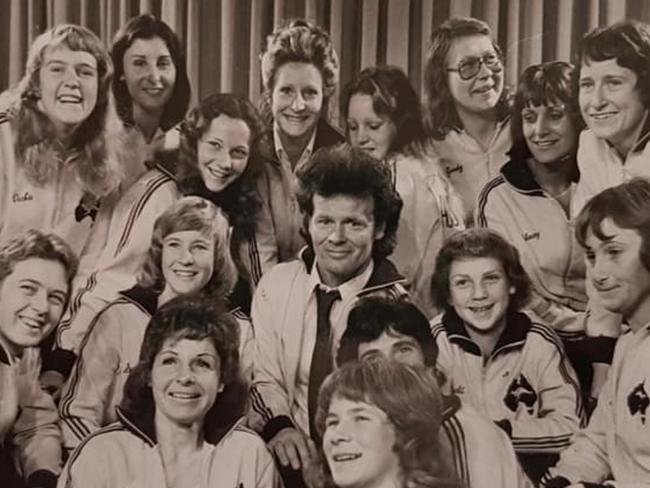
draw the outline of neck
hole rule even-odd
[[[621,158],[625,159],[628,154],[634,146],[646,124],[648,116],[648,110],[646,110],[643,117],[641,121],[633,132],[628,136],[620,140],[616,141],[610,141],[614,148],[617,152]]]
[[[650,297],[648,297],[638,305],[634,311],[630,316],[626,316],[627,322],[633,332],[637,332],[647,326],[650,321]]]
[[[12,361],[22,356],[23,348],[13,344],[9,341],[0,333],[0,346],[4,348],[9,355],[11,360]]]
[[[159,308],[163,306],[163,305],[177,296],[176,293],[171,290],[169,286],[165,286],[165,287],[158,297],[157,302],[158,309]]]
[[[193,453],[200,449],[203,441],[203,424],[198,421],[186,426],[171,421],[163,415],[156,411],[154,420],[157,439],[163,453],[172,456],[180,456]]]
[[[497,123],[496,110],[491,110],[485,113],[475,113],[466,111],[461,108],[457,108],[457,112],[464,129],[469,135],[477,141],[482,148],[486,149],[489,147],[497,128]]]
[[[133,118],[136,125],[144,136],[146,141],[150,142],[160,125],[163,109],[152,111],[144,110],[141,106],[133,104]]]
[[[295,166],[302,155],[310,140],[317,126],[314,126],[313,128],[302,135],[298,137],[293,137],[289,136],[280,130],[279,135],[284,150],[287,154],[288,158],[293,168]]]
[[[506,318],[504,315],[499,324],[494,326],[491,330],[485,333],[476,330],[466,324],[465,326],[469,336],[480,348],[483,359],[486,360],[493,352],[497,343],[505,328],[506,324]]]
[[[531,157],[525,162],[533,174],[535,179],[542,189],[551,195],[555,196],[563,192],[570,186],[576,170],[575,162],[566,158],[550,163],[539,163]]]

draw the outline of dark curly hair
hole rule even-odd
[[[315,152],[309,162],[300,168],[297,174],[298,182],[297,198],[303,217],[303,224],[301,232],[307,243],[312,244],[308,229],[310,220],[314,212],[313,199],[315,194],[325,197],[340,195],[362,198],[371,197],[374,203],[374,216],[375,226],[384,225],[384,236],[374,242],[372,254],[375,261],[388,257],[394,250],[396,243],[396,234],[403,203],[393,184],[390,168],[382,162],[376,160],[359,148],[354,148],[346,144],[342,144],[335,146],[322,148]]]
[[[650,108],[650,25],[645,23],[632,20],[628,20],[610,26],[597,28],[586,34],[580,42],[578,52],[578,74],[576,78],[575,91],[577,95],[581,69],[584,64],[588,64],[592,61],[598,62],[613,59],[621,66],[634,71],[638,78],[636,85],[646,109]]]
[[[435,366],[438,354],[438,349],[432,336],[429,321],[419,308],[407,300],[398,300],[382,297],[367,297],[359,300],[348,316],[346,330],[341,338],[336,360],[338,366],[358,359],[359,344],[376,340],[384,333],[397,333],[414,338],[422,350],[425,365],[431,367]]]
[[[607,236],[603,232],[601,227],[603,220],[610,218],[619,228],[635,230],[642,238],[640,253],[640,259],[646,270],[650,271],[650,181],[644,178],[638,177],[619,185],[607,189],[591,198],[580,212],[575,221],[575,227],[576,239],[582,247],[587,248],[586,242],[588,233],[592,233],[600,240],[606,240]]]
[[[129,92],[124,76],[124,54],[136,39],[151,39],[157,36],[164,41],[169,51],[176,70],[176,78],[170,99],[166,104],[161,119],[160,125],[163,130],[168,130],[182,120],[188,108],[191,94],[191,88],[187,72],[185,54],[179,38],[166,23],[150,14],[143,14],[132,18],[116,33],[111,49],[111,56],[113,61],[115,72],[112,86],[118,114],[127,125],[133,125],[132,97]]]
[[[205,415],[203,433],[208,442],[215,443],[235,421],[243,415],[246,402],[246,388],[239,376],[239,324],[226,310],[226,306],[222,301],[191,296],[181,296],[170,301],[157,310],[147,326],[144,336],[138,364],[130,373],[124,387],[124,393],[120,408],[128,417],[140,417],[153,418],[155,406],[151,385],[151,374],[155,358],[167,340],[178,341],[184,339],[201,341],[207,338],[214,346],[220,360],[220,379],[225,388],[217,397],[215,402]]]
[[[326,435],[326,420],[333,398],[340,398],[373,405],[385,413],[395,432],[395,444],[392,448],[398,457],[403,476],[404,486],[419,488],[450,488],[460,486],[453,479],[449,465],[449,461],[442,456],[439,444],[439,430],[442,423],[442,402],[439,387],[433,373],[425,368],[416,368],[394,361],[379,360],[371,362],[357,362],[347,363],[328,376],[319,391],[316,427],[322,438]],[[331,478],[328,468],[326,476]]]
[[[574,161],[577,150],[577,137],[585,125],[582,118],[577,98],[574,93],[575,73],[574,67],[570,64],[562,61],[552,61],[527,67],[521,75],[514,101],[512,113],[511,131],[513,143],[510,153],[511,159],[519,161],[524,161],[532,156],[523,134],[523,126],[522,111],[525,107],[559,104],[563,104],[576,133],[575,150],[571,156]]]
[[[395,140],[391,144],[390,151],[399,151],[413,141],[424,139],[424,131],[419,98],[408,78],[400,68],[393,66],[377,66],[364,69],[351,81],[343,88],[341,99],[341,114],[347,119],[350,100],[353,94],[362,94],[371,96],[373,101],[373,108],[376,114],[388,116],[397,128]]]
[[[454,308],[449,302],[450,298],[450,272],[453,262],[461,259],[472,258],[495,258],[503,267],[507,281],[516,290],[509,300],[508,312],[515,312],[523,308],[530,298],[531,292],[531,282],[520,261],[518,250],[498,233],[490,229],[484,228],[470,228],[451,235],[445,242],[436,259],[435,271],[432,277],[431,290],[433,299],[437,306],[448,311]]]
[[[463,37],[482,35],[492,38],[492,32],[488,24],[478,19],[467,17],[465,18],[452,18],[442,23],[432,34],[424,71],[424,85],[425,93],[424,118],[427,131],[436,139],[442,139],[452,130],[462,128],[462,124],[457,112],[453,98],[448,86],[447,57],[454,40]],[[497,116],[499,120],[506,118],[509,112],[511,96],[508,87],[504,85],[502,93],[496,106]],[[493,41],[493,48],[502,60],[503,54],[499,46]]]

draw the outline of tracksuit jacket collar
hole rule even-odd
[[[536,180],[532,172],[525,161],[511,159],[502,167],[500,171],[506,181],[519,192],[528,194],[532,196],[536,196],[545,197],[546,195],[539,184]],[[579,178],[579,173],[576,165],[576,172],[573,181],[577,182]],[[565,163],[570,164],[570,160]]]
[[[345,139],[340,131],[332,126],[323,119],[321,119],[317,122],[316,135],[314,142],[312,155],[319,148],[332,146],[345,141]],[[275,156],[271,161],[275,164],[280,165],[280,160]]]
[[[523,347],[529,330],[531,326],[531,322],[526,314],[519,312],[507,312],[506,319],[506,325],[491,355],[491,358],[504,351]],[[480,348],[471,338],[468,333],[464,322],[457,314],[454,309],[450,309],[443,314],[442,322],[447,334],[449,341],[459,346],[468,353],[480,356],[481,352]]]
[[[404,277],[400,275],[392,262],[387,259],[384,259],[374,262],[374,269],[367,283],[358,295],[360,297],[377,290],[395,284],[400,284],[404,285],[406,281]],[[305,265],[307,273],[310,273],[315,261],[315,256],[312,248],[307,245],[300,253],[300,259]]]

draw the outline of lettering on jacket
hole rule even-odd
[[[461,175],[463,172],[463,168],[462,164],[458,164],[455,166],[446,168],[446,172],[448,177],[452,174],[456,172],[460,173]]]
[[[27,191],[26,191],[22,193],[17,192],[12,195],[12,202],[14,203],[21,202],[30,201],[34,200],[34,197]]]
[[[540,238],[540,232],[524,232],[523,234],[523,238],[525,241],[529,241],[533,239],[535,239],[539,240]]]

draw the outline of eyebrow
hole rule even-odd
[[[61,59],[54,58],[49,60],[45,63],[45,66],[49,66],[51,64],[59,64],[68,65],[72,64],[74,66],[83,66],[88,67],[93,69],[97,69],[97,66],[85,61],[81,61],[77,63],[71,63],[65,60]]]

